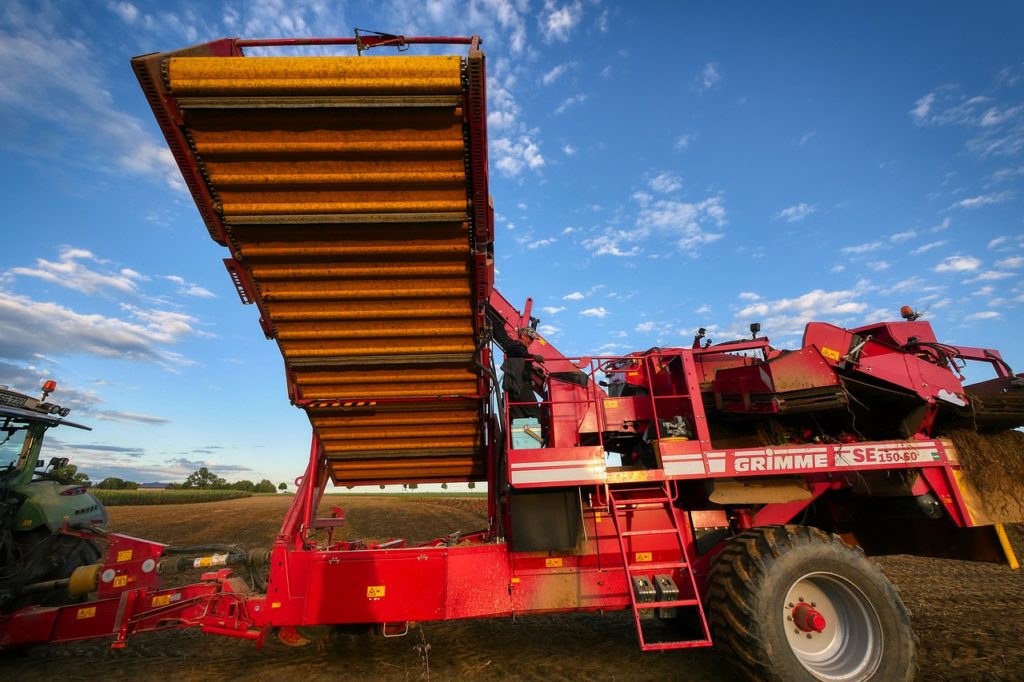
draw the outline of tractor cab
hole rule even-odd
[[[65,527],[94,528],[106,526],[108,519],[105,508],[85,487],[62,477],[59,472],[69,461],[64,457],[45,458],[43,448],[44,436],[49,429],[62,425],[91,431],[90,427],[65,420],[71,410],[46,401],[56,387],[55,381],[44,383],[42,399],[0,387],[0,613],[18,605],[19,594],[36,584],[67,578],[77,567],[94,563],[99,557],[98,549],[92,541],[66,535],[61,532]]]

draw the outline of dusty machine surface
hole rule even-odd
[[[313,435],[304,477],[270,552],[173,555],[165,545],[110,533],[89,604],[26,608],[0,617],[0,647],[108,636],[120,648],[134,633],[181,626],[261,642],[271,633],[296,646],[324,636],[333,626],[376,626],[385,636],[403,635],[414,622],[561,612],[630,611],[643,651],[716,646],[748,677],[775,679],[910,680],[917,671],[916,638],[899,594],[868,555],[901,553],[1017,564],[1003,524],[1024,519],[1019,503],[1024,383],[995,350],[945,345],[911,309],[900,320],[849,329],[811,322],[799,349],[776,350],[753,324],[751,338],[714,344],[699,334],[688,348],[656,348],[619,357],[567,358],[539,334],[529,299],[520,311],[493,288],[493,215],[488,195],[484,57],[478,39],[356,35],[355,39],[245,41],[232,39],[133,59],[135,71],[213,239],[226,248],[225,264],[243,302],[258,307],[261,329],[281,347],[290,401],[309,415]],[[488,527],[424,542],[335,540],[345,515],[316,513],[326,485],[479,482],[488,483]],[[359,56],[245,58],[244,47],[355,44]],[[422,43],[467,45],[463,56],[367,56],[366,48]],[[194,584],[166,588],[160,576],[186,567],[213,568]],[[993,379],[965,387],[960,372],[968,361],[990,366]]]

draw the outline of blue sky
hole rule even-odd
[[[233,35],[249,38],[348,35],[355,26],[409,35],[482,34],[488,58],[492,191],[497,212],[497,285],[517,306],[532,295],[546,335],[567,354],[623,353],[655,346],[687,345],[700,325],[717,341],[743,336],[752,321],[778,346],[796,345],[805,322],[818,319],[848,326],[894,317],[903,303],[925,311],[943,342],[999,348],[1012,366],[1024,369],[1024,49],[1024,6],[1017,3],[650,3],[502,0],[348,3],[307,0],[244,2],[9,2],[0,11],[0,174],[6,244],[0,255],[0,382],[33,391],[45,375],[62,384],[56,397],[96,430],[55,434],[58,448],[97,479],[112,474],[137,480],[179,480],[202,464],[229,478],[291,480],[302,472],[308,448],[309,423],[287,400],[280,356],[260,332],[255,308],[241,305],[220,262],[227,252],[209,239],[129,67],[129,57]]]

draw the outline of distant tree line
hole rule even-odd
[[[256,493],[273,493],[278,490],[287,491],[287,483],[281,483],[276,485],[268,479],[263,479],[257,483],[249,480],[230,482],[212,472],[206,467],[201,467],[186,478],[184,482],[168,484],[167,489],[200,489],[233,490]],[[137,490],[140,484],[117,477],[108,477],[97,483],[92,483],[86,473],[79,471],[76,465],[67,464],[62,467],[55,467],[51,473],[70,482],[89,487],[110,490]]]
[[[168,489],[202,489],[225,490],[235,490],[258,493],[273,493],[279,489],[283,490],[288,487],[284,484],[281,488],[268,479],[263,479],[257,483],[245,479],[234,482],[230,482],[212,472],[206,467],[201,467],[187,477],[183,483],[169,485]]]

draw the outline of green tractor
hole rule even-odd
[[[46,401],[56,387],[56,382],[46,381],[40,400],[0,385],[0,614],[33,604],[54,605],[69,603],[81,596],[81,574],[95,572],[102,555],[96,543],[88,536],[106,526],[109,517],[101,502],[82,485],[61,477],[59,473],[69,459],[55,457],[45,461],[42,451],[44,436],[48,429],[61,426],[92,430],[86,426],[64,420],[71,410]]]

